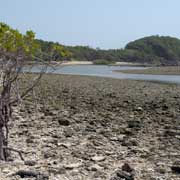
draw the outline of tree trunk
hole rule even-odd
[[[4,136],[3,129],[4,128],[0,127],[0,160],[5,161],[6,159],[6,152],[4,148],[5,146],[5,140]]]

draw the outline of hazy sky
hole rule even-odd
[[[109,48],[121,48],[125,46],[127,42],[146,36],[153,35],[167,35],[180,38],[180,0],[0,0],[0,21],[4,22],[8,24],[24,33],[27,29],[31,29],[36,32],[37,38],[59,42],[68,45],[88,45],[92,47]]]

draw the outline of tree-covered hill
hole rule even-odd
[[[138,59],[139,62],[153,63],[157,64],[174,65],[180,64],[180,41],[179,39],[166,36],[149,36],[151,37],[147,37],[137,40],[126,45],[125,49],[127,50],[131,50],[136,51],[139,58]]]
[[[40,44],[43,51],[47,53],[51,53],[51,46],[55,44],[61,45],[60,46],[69,53],[69,55],[65,58],[58,56],[57,55],[56,60],[64,60],[64,59],[68,60],[72,59],[82,61],[87,61],[106,60],[110,62],[119,61],[132,62],[148,64],[163,65],[180,65],[180,41],[179,39],[166,36],[150,36],[128,43],[124,49],[112,49],[108,50],[96,49],[86,46],[64,46],[57,43],[44,41],[42,40],[37,40]]]

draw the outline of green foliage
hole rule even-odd
[[[48,60],[49,60],[50,57],[51,59],[52,60],[59,61],[69,59],[72,57],[72,53],[64,46],[58,43],[51,42],[40,40],[36,40],[36,41],[40,46],[41,50],[43,54],[43,59]]]
[[[0,50],[4,52],[13,53],[19,53],[23,54],[27,56],[31,56],[32,55],[36,52],[38,48],[38,44],[35,41],[35,35],[33,31],[27,31],[25,35],[23,35],[17,30],[12,29],[11,27],[3,23],[0,23]]]
[[[137,59],[140,62],[146,61],[145,62],[154,64],[155,63],[159,64],[172,65],[176,65],[180,63],[180,40],[176,38],[161,36],[149,36],[151,37],[147,37],[128,43],[125,49],[135,51],[138,56]]]
[[[64,46],[57,43],[49,42],[40,40],[36,40],[40,43],[41,48],[43,52],[48,53],[52,52],[52,46],[55,45],[60,45],[61,47],[61,52],[65,52],[57,57],[57,54],[55,60],[64,60],[64,59],[68,60],[73,59],[81,61],[89,61],[104,60],[104,59],[109,62],[114,62],[119,61],[130,62],[150,64],[161,65],[175,65],[180,64],[180,40],[176,38],[167,37],[163,36],[149,36],[151,37],[147,37],[128,43],[125,49],[118,49],[102,50],[98,48],[94,49],[88,46]],[[100,62],[96,62],[94,63],[98,63]]]
[[[55,60],[59,60],[60,58],[63,59],[61,58],[66,58],[71,56],[71,53],[65,49],[62,45],[60,45],[57,43],[51,46],[51,53],[52,51],[54,58],[55,56]]]
[[[96,59],[99,59],[100,58],[99,53],[99,51],[89,47],[90,46],[73,46],[75,47],[70,46],[69,47],[65,47],[71,52],[72,52],[73,56],[72,54],[73,59],[84,61],[92,61]]]
[[[24,58],[30,58],[31,61],[35,57],[40,57],[41,59],[48,60],[58,60],[64,58],[71,57],[72,53],[70,52],[63,46],[57,43],[47,43],[43,41],[37,40],[35,38],[35,34],[34,32],[30,30],[25,33],[25,35],[22,34],[17,30],[12,29],[11,27],[4,23],[0,23],[0,51],[2,51],[5,53],[13,53],[19,55],[24,56]]]

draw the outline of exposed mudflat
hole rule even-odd
[[[160,75],[180,75],[180,66],[168,66],[164,67],[154,67],[146,69],[136,70],[120,70],[119,72],[127,73],[132,74],[145,74]],[[116,72],[118,72],[117,70]]]
[[[31,98],[25,102],[25,106],[19,107],[14,107],[14,119],[11,123],[10,138],[10,146],[25,151],[24,157],[26,161],[22,162],[16,153],[12,153],[12,162],[4,163],[0,163],[0,180],[20,180],[25,179],[18,176],[11,176],[19,170],[31,170],[42,175],[33,177],[37,180],[44,180],[49,178],[51,180],[111,180],[131,179],[140,180],[180,180],[180,86],[171,84],[163,84],[125,80],[118,80],[107,78],[103,78],[79,76],[46,75],[40,85],[41,89],[36,93],[37,101],[36,106],[31,103]],[[30,176],[28,179],[33,180]]]

